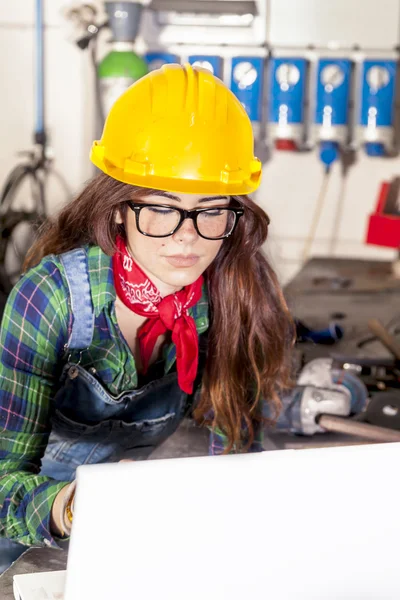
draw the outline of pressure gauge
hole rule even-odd
[[[300,72],[298,68],[294,64],[288,63],[283,63],[276,69],[276,79],[279,84],[282,91],[287,91],[291,87],[295,86],[298,82],[300,78]]]
[[[343,83],[345,75],[342,69],[339,65],[335,64],[327,64],[321,71],[320,75],[321,81],[324,86],[326,92],[332,92],[334,88],[339,87]]]
[[[257,80],[258,74],[256,68],[249,62],[242,62],[237,64],[234,68],[233,73],[233,79],[237,82],[239,89],[243,90],[251,86]]]
[[[192,66],[196,66],[204,69],[210,71],[213,75],[214,71],[212,64],[209,61],[205,60],[199,60],[192,63]]]
[[[371,89],[378,90],[384,87],[388,84],[390,80],[390,76],[389,72],[386,67],[377,66],[373,66],[366,72],[366,78],[367,82]]]

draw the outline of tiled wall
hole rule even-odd
[[[65,0],[46,0],[46,36],[47,120],[55,157],[54,168],[63,177],[72,191],[76,192],[93,173],[88,158],[88,154],[93,135],[93,74],[87,53],[78,50],[70,38],[71,30],[63,18],[62,11],[66,4]],[[257,198],[272,218],[270,239],[266,249],[282,281],[291,277],[301,267],[302,253],[322,181],[322,169],[315,154],[275,153],[271,161],[265,166],[263,182]],[[0,72],[1,82],[0,109],[0,183],[17,160],[16,153],[31,146],[34,123],[34,46],[33,25],[33,0],[15,0],[0,3]],[[373,209],[381,180],[400,173],[400,159],[372,159],[360,154],[357,162],[350,171],[345,189],[343,217],[339,230],[335,254],[339,256],[372,257],[384,259],[394,257],[394,251],[366,246],[363,241],[368,213]],[[323,212],[312,249],[313,254],[330,254],[335,211],[341,188],[340,168],[336,165],[331,174]],[[397,18],[398,0],[363,0],[365,5],[384,11],[388,22]],[[65,191],[54,176],[49,185],[50,208],[55,211],[65,200]],[[349,18],[356,19],[357,12],[349,11]],[[348,5],[359,4],[359,0],[347,0]],[[25,202],[25,195],[21,193],[21,202]]]

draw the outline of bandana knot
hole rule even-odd
[[[156,287],[128,253],[125,243],[119,236],[116,241],[117,251],[113,257],[113,267],[114,279],[117,295],[128,308],[137,314],[148,317],[138,332],[140,352],[144,373],[148,368],[149,364],[157,339],[168,331],[172,331],[172,340],[176,347],[176,353],[178,380],[179,387],[186,393],[192,393],[198,366],[198,336],[194,319],[189,315],[189,309],[199,301],[202,291],[203,276],[201,276],[193,283],[174,293],[163,298]]]

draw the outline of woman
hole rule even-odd
[[[240,102],[220,81],[204,70],[170,64],[138,81],[116,101],[106,121],[102,139],[93,145],[91,159],[102,172],[43,231],[27,256],[25,273],[10,295],[2,323],[0,369],[1,466],[0,513],[3,537],[18,543],[8,553],[20,552],[23,544],[56,546],[60,539],[69,537],[72,520],[75,470],[80,464],[143,458],[175,431],[186,414],[211,428],[211,454],[261,449],[263,410],[261,398],[267,398],[268,415],[278,415],[280,403],[277,393],[287,385],[293,326],[275,276],[259,249],[267,237],[268,217],[247,195],[259,186],[262,165],[253,155],[252,126]]]

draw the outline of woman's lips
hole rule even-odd
[[[165,257],[167,261],[170,264],[175,267],[180,268],[190,267],[196,264],[199,260],[199,256],[195,255],[175,255],[171,256],[167,256]]]

